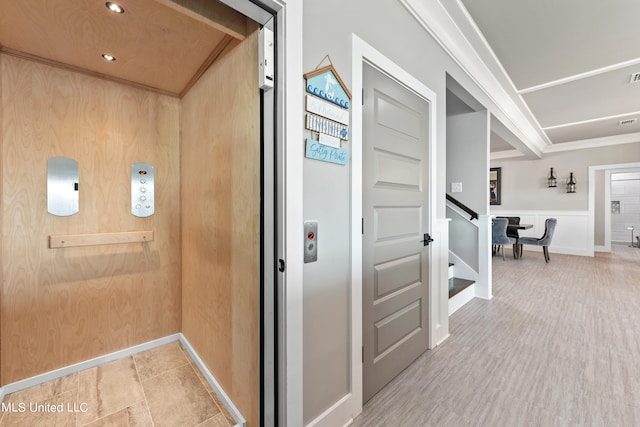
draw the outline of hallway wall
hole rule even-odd
[[[1,385],[172,334],[180,331],[179,124],[180,101],[175,98],[3,54],[0,59],[1,212],[0,225],[2,258],[1,345]],[[80,213],[69,217],[58,217],[47,213],[47,159],[56,156],[74,157],[79,163]],[[56,249],[48,249],[48,236],[58,234],[104,233],[153,229],[156,238],[152,242]],[[142,219],[130,214],[130,164],[143,160],[154,165],[156,174],[155,215]]]
[[[489,160],[488,147],[490,119],[487,110],[482,110],[476,112],[447,116],[446,139],[446,192],[481,215],[486,215],[489,210],[489,193],[488,178]],[[462,192],[452,192],[452,182],[462,183]],[[487,176],[487,180],[480,180],[477,176]]]
[[[590,166],[635,162],[640,161],[640,142],[636,142],[608,147],[602,147],[545,154],[542,159],[534,160],[521,157],[508,159],[491,160],[490,167],[502,167],[502,204],[498,206],[492,206],[491,213],[499,214],[499,210],[568,210],[583,211],[588,209],[588,171]],[[577,182],[577,193],[566,194],[566,181],[572,171]],[[547,188],[547,177],[552,166],[557,176],[558,188]]]
[[[436,94],[435,123],[436,136],[432,143],[434,166],[433,175],[436,185],[433,228],[427,231],[437,239],[432,250],[432,269],[442,279],[437,283],[431,283],[433,299],[440,306],[432,311],[439,321],[433,323],[433,343],[439,343],[448,336],[448,288],[447,277],[448,253],[448,226],[445,208],[446,158],[446,101],[447,75],[454,79],[490,112],[496,108],[493,102],[442,48],[430,34],[400,2],[381,2],[374,7],[368,1],[310,0],[304,2],[303,71],[310,72],[331,62],[354,97],[360,89],[353,87],[352,50],[353,34],[364,41]],[[318,262],[303,264],[304,349],[303,354],[303,417],[305,423],[320,422],[329,423],[329,417],[339,412],[334,408],[351,398],[351,390],[362,385],[352,383],[351,372],[358,372],[352,364],[353,345],[352,324],[357,324],[350,309],[353,299],[362,297],[352,293],[352,278],[362,273],[352,263],[352,231],[361,229],[361,222],[352,223],[353,206],[350,184],[354,178],[353,157],[348,165],[340,166],[305,158],[303,162],[304,220],[318,220]],[[343,145],[353,156],[355,143],[348,141]],[[381,31],[389,26],[391,21],[398,32]]]

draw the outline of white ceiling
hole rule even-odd
[[[551,144],[559,144],[607,137],[613,142],[618,135],[640,132],[640,123],[619,127],[618,122],[624,119],[640,117],[640,83],[630,83],[631,73],[640,72],[640,45],[637,41],[637,34],[640,27],[640,0],[585,1],[581,0],[460,0],[464,7],[509,77],[517,94],[521,97]]]
[[[640,43],[636,42],[640,25],[640,0],[535,0],[440,0],[436,3],[422,0],[400,0],[426,28],[434,35],[468,72],[483,70],[490,78],[473,77],[493,99],[498,100],[500,113],[505,112],[499,119],[508,124],[534,155],[539,156],[545,152],[640,141],[640,123],[624,126],[617,125],[620,120],[640,117],[640,82],[630,83],[631,73],[640,72]],[[492,144],[492,151],[506,150],[503,142],[496,139]]]

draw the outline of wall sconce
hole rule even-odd
[[[553,168],[551,168],[550,171],[549,175],[547,179],[549,189],[550,188],[558,187],[557,186],[557,178],[555,173],[554,172]]]
[[[567,193],[575,193],[576,191],[576,181],[573,175],[573,172],[570,172],[570,176],[568,180],[566,185],[567,187]]]

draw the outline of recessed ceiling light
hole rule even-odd
[[[110,2],[106,2],[105,5],[108,9],[115,13],[121,14],[125,12],[124,11],[123,7],[116,3]]]
[[[101,55],[104,60],[111,62],[113,62],[117,59],[113,56],[105,53]]]

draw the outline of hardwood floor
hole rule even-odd
[[[594,258],[552,254],[550,263],[545,263],[542,253],[525,251],[521,260],[493,258],[493,297],[491,301],[474,299],[450,317],[450,338],[434,350],[427,352],[369,401],[354,426],[588,426],[640,426],[640,249],[614,245],[612,254],[599,254]]]

